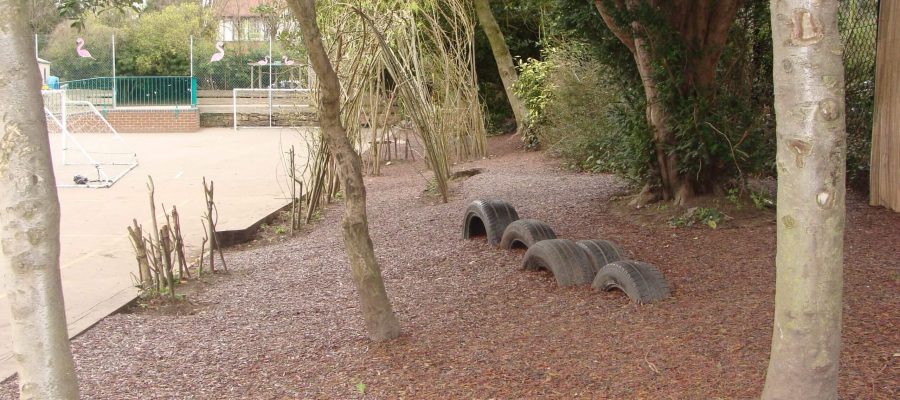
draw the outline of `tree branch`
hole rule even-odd
[[[606,4],[605,3],[609,0],[595,0],[595,5],[605,23],[612,33],[634,54],[636,50],[633,32],[630,28],[623,27],[616,22]],[[615,3],[617,8],[621,10],[626,8],[622,0],[617,0]]]

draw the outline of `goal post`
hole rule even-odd
[[[109,188],[128,173],[139,165],[137,154],[94,105],[85,101],[68,101],[65,90],[48,90],[42,91],[48,131],[52,143],[59,143],[51,146],[58,187],[99,188]]]
[[[235,131],[242,128],[273,128],[298,127],[309,121],[309,116],[315,114],[315,110],[312,105],[312,93],[309,89],[301,88],[233,88],[232,105],[233,126]]]

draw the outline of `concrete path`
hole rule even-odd
[[[140,165],[109,189],[59,188],[62,212],[61,229],[61,271],[70,336],[76,335],[129,302],[137,295],[132,283],[138,269],[125,229],[135,217],[147,232],[151,231],[147,186],[147,175],[154,176],[158,217],[162,215],[161,202],[169,211],[174,204],[179,210],[188,254],[193,258],[198,254],[203,231],[200,218],[205,209],[202,178],[215,181],[215,198],[219,212],[218,230],[244,229],[287,203],[289,195],[282,155],[293,143],[298,154],[298,163],[306,162],[306,146],[303,133],[294,129],[250,129],[235,131],[223,128],[191,133],[123,134],[126,140],[138,154]],[[16,373],[11,351],[9,306],[4,291],[0,296],[0,381]],[[57,181],[69,183],[72,179],[72,167],[57,166]],[[60,159],[58,137],[51,137],[55,160]],[[166,222],[163,218],[158,220],[160,226]]]

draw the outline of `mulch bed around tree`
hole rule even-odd
[[[375,344],[366,339],[340,237],[340,206],[332,207],[310,233],[281,243],[226,251],[232,275],[202,286],[191,297],[197,311],[180,315],[141,312],[112,315],[73,341],[83,399],[103,399],[470,398],[757,399],[762,388],[770,346],[774,291],[775,222],[718,228],[678,228],[641,222],[611,208],[608,198],[623,187],[610,176],[564,172],[542,154],[517,151],[517,137],[491,138],[492,158],[457,167],[483,169],[482,173],[457,182],[450,204],[437,204],[426,193],[421,163],[404,162],[384,168],[384,176],[367,178],[370,227],[387,286],[404,332],[396,341]],[[849,198],[846,244],[844,336],[840,383],[841,399],[896,399],[900,392],[900,215],[867,206],[862,196]],[[574,239],[607,238],[618,242],[636,259],[658,265],[674,288],[673,297],[659,304],[636,306],[619,293],[597,293],[588,288],[560,289],[548,273],[520,270],[521,253],[492,249],[483,241],[461,241],[460,227],[463,210],[470,201],[480,197],[502,198],[514,204],[522,217],[540,219],[550,224],[560,237]],[[0,386],[1,398],[15,398],[15,382]]]

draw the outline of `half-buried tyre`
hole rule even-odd
[[[519,219],[518,215],[513,206],[506,202],[501,200],[482,200],[474,200],[468,207],[465,213],[463,228],[463,239],[470,239],[480,236],[486,236],[487,240],[490,245],[495,246],[500,243],[504,231],[509,224]]]
[[[576,243],[586,250],[591,257],[595,273],[600,271],[602,267],[612,262],[623,260],[627,259],[623,249],[615,243],[607,240],[583,240]]]
[[[618,289],[624,292],[633,302],[641,304],[651,303],[665,299],[670,295],[670,287],[659,270],[650,264],[628,260],[621,260],[603,266],[593,281],[592,288],[607,291]]]
[[[523,262],[523,268],[531,270],[545,269],[552,272],[557,282],[558,286],[563,287],[578,285],[586,285],[591,283],[595,275],[590,257],[584,249],[571,240],[563,239],[551,239],[537,242],[530,247],[526,253]]]
[[[504,249],[521,248],[529,248],[534,244],[542,240],[555,239],[557,236],[551,227],[542,221],[531,219],[520,219],[509,224],[506,228],[502,236],[499,247]]]

